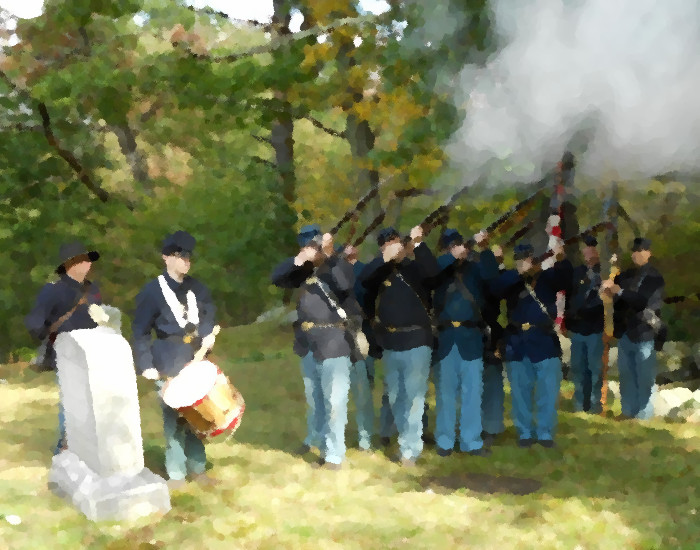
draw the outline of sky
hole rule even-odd
[[[193,0],[188,3],[197,7],[208,6],[218,11],[222,11],[233,17],[244,19],[254,19],[260,21],[270,20],[273,11],[272,0],[211,0],[207,1],[201,0]],[[21,18],[31,18],[40,15],[44,0],[0,0],[0,6]],[[361,0],[360,4],[364,10],[376,13],[380,13],[388,9],[388,4],[383,0]]]

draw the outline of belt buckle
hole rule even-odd
[[[453,321],[451,322],[453,326],[453,327],[457,328],[461,326],[461,322],[457,321]]]
[[[306,321],[301,323],[301,327],[303,331],[307,331],[314,327],[314,323],[312,322]]]
[[[392,285],[391,281],[387,280],[386,280],[382,282],[384,283],[383,284],[388,287]]]
[[[522,324],[522,330],[526,331],[530,329],[532,326],[529,322],[525,322],[527,323]]]
[[[390,327],[387,327],[388,332],[389,332],[393,333],[397,331],[398,330],[394,327],[388,326]]]

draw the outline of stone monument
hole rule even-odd
[[[70,500],[92,521],[132,519],[157,512],[167,512],[170,508],[170,498],[165,480],[144,467],[140,412],[132,353],[129,344],[114,328],[100,326],[94,329],[77,330],[60,334],[55,343],[60,391],[65,412],[67,449],[54,457],[48,483],[54,492]]]

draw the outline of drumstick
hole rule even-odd
[[[195,354],[192,362],[197,362],[202,361],[206,354],[211,348],[206,349],[203,345]],[[216,324],[213,328],[212,333],[216,337],[220,331],[220,326]]]

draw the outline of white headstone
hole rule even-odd
[[[162,478],[145,469],[144,464],[140,412],[132,352],[127,341],[112,328],[99,327],[94,329],[78,330],[60,334],[55,343],[61,398],[65,413],[67,443],[68,449],[54,458],[50,480],[60,494],[69,495],[77,506],[91,519],[120,519],[136,517],[157,511],[167,511],[170,507],[167,486]]]
[[[102,476],[108,476],[116,474],[135,475],[144,468],[140,413],[133,358],[130,346],[124,338],[108,329],[97,328],[86,330],[78,330],[59,335],[55,346],[59,368],[58,374],[65,411],[68,447],[96,473]]]

